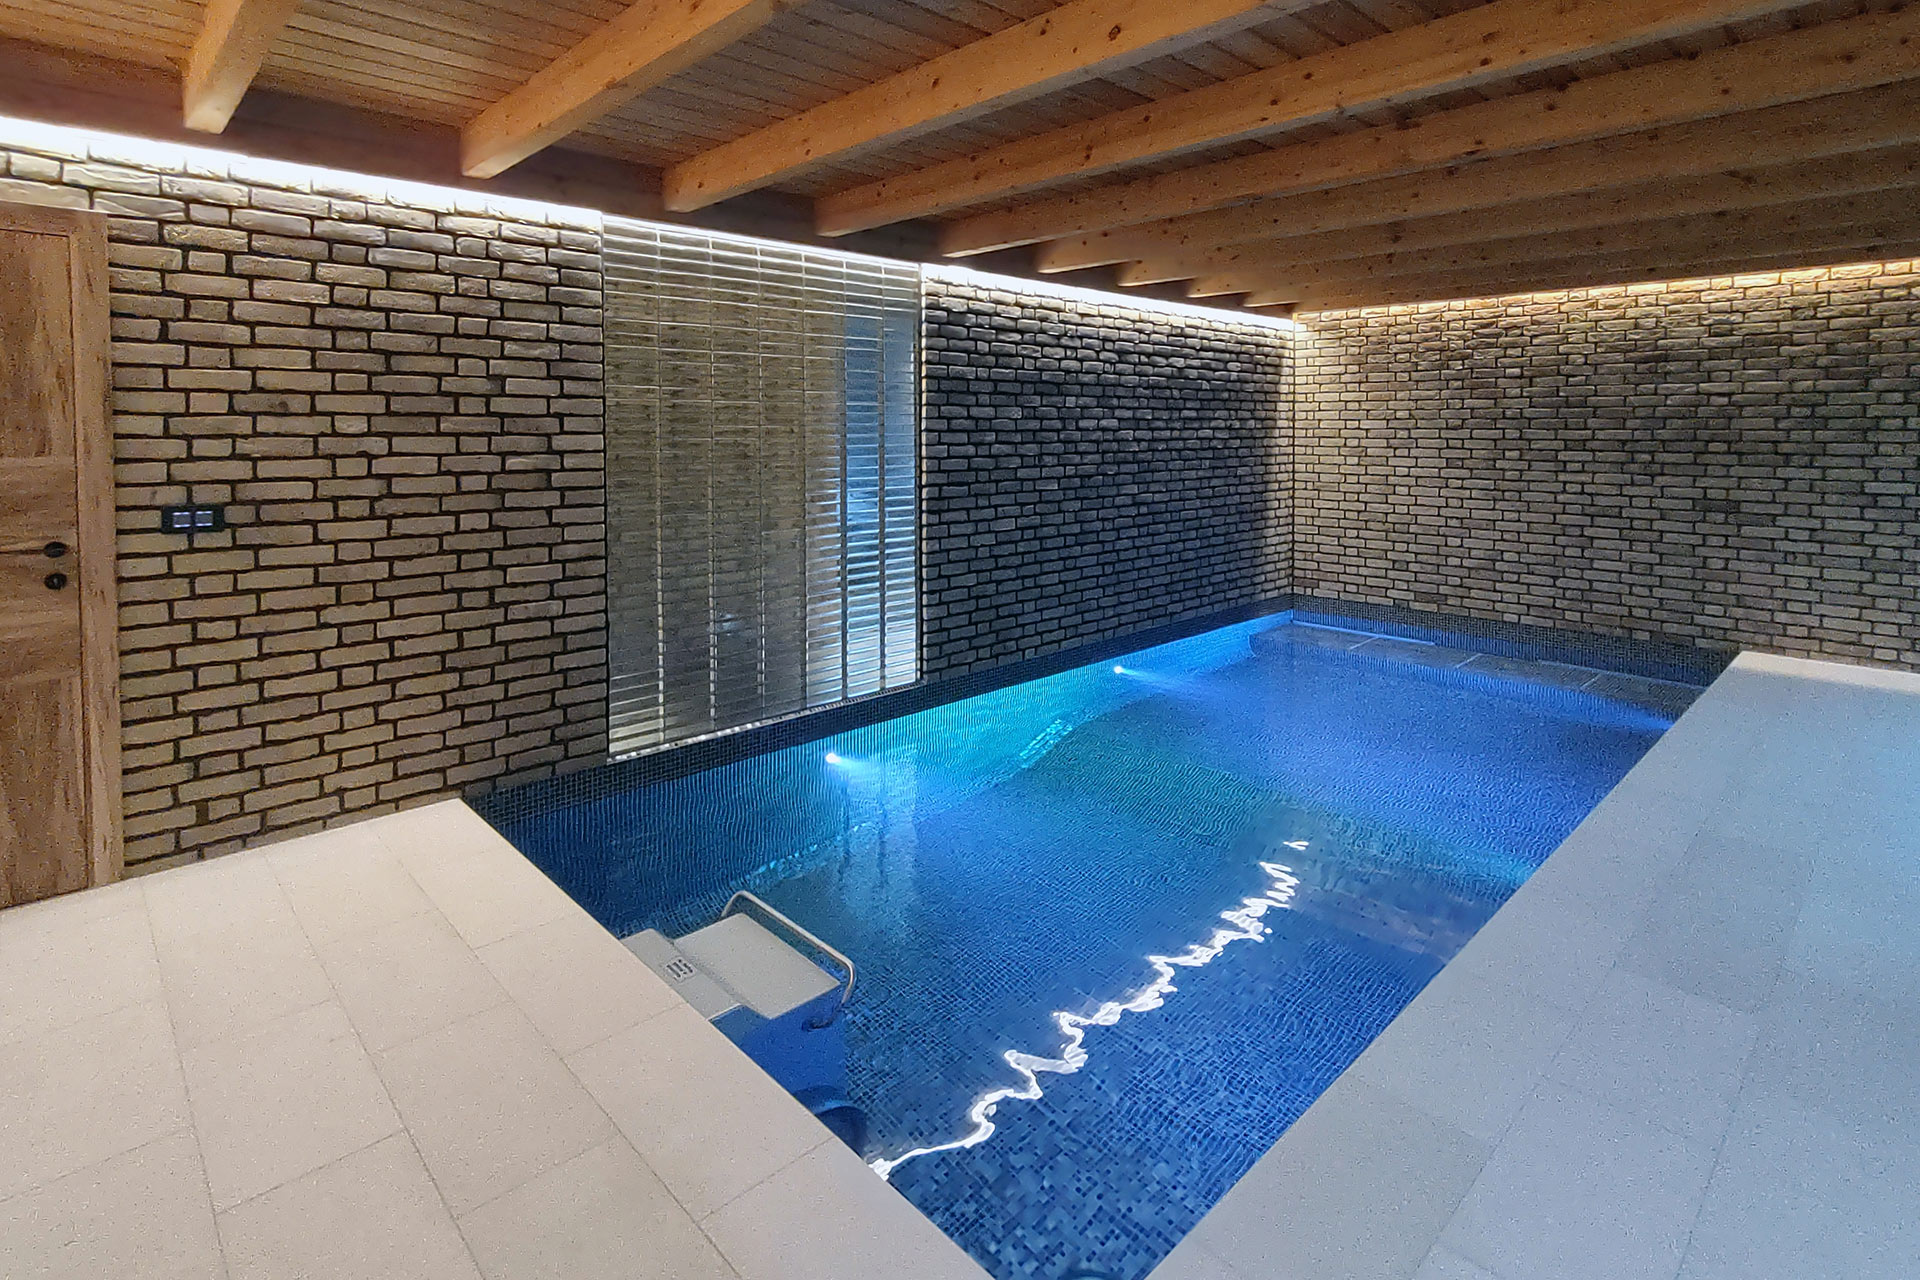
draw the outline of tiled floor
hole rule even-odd
[[[973,1263],[464,806],[449,803],[0,915],[0,1276],[244,1280],[560,1280],[777,1280],[908,1276],[984,1280]]]
[[[689,1280],[983,1280],[983,1273],[465,807],[449,803],[0,915],[0,1277],[367,1279],[667,1277]],[[1553,858],[1156,1272],[1154,1280],[1820,1280],[1920,1276],[1920,678],[1749,655],[1735,664]]]
[[[1920,677],[1748,654],[1733,666],[1465,950],[1154,1273],[1154,1280],[1881,1280],[1920,1277]]]

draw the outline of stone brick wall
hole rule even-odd
[[[592,220],[491,212],[486,206],[292,176],[96,151],[85,156],[17,147],[0,153],[0,198],[91,208],[111,217],[127,855],[132,866],[209,853],[462,790],[534,778],[605,755],[605,610],[599,239]],[[156,532],[162,504],[225,502],[231,531],[189,539]]]
[[[922,448],[922,675],[935,678],[1004,663],[1284,594],[1289,574],[1289,430],[1285,415],[1287,335],[1270,326],[1082,302],[1042,292],[994,288],[929,272],[925,288]]]
[[[1298,338],[1295,590],[1314,595],[1600,633],[1920,666],[1920,271],[1902,264],[1308,317]]]

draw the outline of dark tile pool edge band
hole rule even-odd
[[[506,821],[520,814],[590,801],[640,786],[671,780],[791,746],[795,746],[1257,618],[1285,615],[1300,623],[1346,628],[1480,651],[1501,657],[1532,658],[1702,686],[1711,682],[1735,655],[1671,642],[1633,640],[1299,595],[1287,595],[1245,604],[1032,657],[636,755],[530,784],[468,796],[475,808],[490,820]]]
[[[1224,626],[1290,611],[1292,596],[1252,602],[1067,649],[965,673],[683,743],[666,746],[588,769],[467,799],[489,820],[547,807],[584,802],[642,785],[666,781],[962,700],[1146,648],[1177,641]]]
[[[1718,677],[1736,656],[1736,651],[1704,648],[1672,641],[1645,640],[1568,631],[1539,626],[1425,612],[1397,606],[1382,606],[1296,594],[1291,608],[1295,621],[1306,624],[1359,629],[1400,638],[1471,649],[1494,656],[1548,661],[1704,687]]]

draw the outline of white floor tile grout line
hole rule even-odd
[[[379,1060],[365,1040],[358,1026],[351,1016],[345,1016],[348,1028],[369,1064],[379,1085],[382,1096],[398,1121],[398,1135],[405,1137],[409,1147],[425,1174],[448,1220],[454,1227],[456,1235],[473,1266],[476,1274],[482,1274],[480,1263],[460,1226],[458,1217],[454,1214],[438,1179],[421,1151],[404,1114],[394,1100],[385,1078],[379,1069]],[[320,957],[319,949],[287,893],[287,887],[271,854],[262,854],[269,871],[283,898],[287,898],[288,909],[299,926],[316,963],[320,968],[336,1003],[345,1014],[346,1006],[332,974]],[[399,868],[433,906],[433,911],[445,922],[446,918],[440,907],[418,882],[398,854],[372,826],[373,820],[369,820],[368,831],[381,845]],[[358,1155],[396,1136],[391,1132],[321,1167],[327,1168]],[[260,1194],[269,1194],[300,1179],[296,1178]],[[314,1169],[299,1177],[309,1177],[322,1170]],[[224,1257],[226,1245],[222,1236],[221,1246]],[[230,1212],[236,1205],[223,1212]],[[450,929],[452,922],[446,921]],[[317,836],[325,833],[313,833]]]
[[[1760,1057],[1760,1029],[1756,1026],[1756,1036],[1742,1065],[1739,1085],[1734,1092],[1729,1118],[1714,1147],[1710,1170],[1680,1252],[1679,1275],[1685,1275],[1687,1259],[1692,1253],[1693,1241],[1706,1200],[1720,1172],[1727,1143],[1741,1114],[1742,1104]],[[1767,997],[1760,1002],[1756,1019],[1773,1008],[1774,996],[1785,977],[1784,961],[1776,970],[1772,986]]]
[[[193,1113],[192,1101],[185,1077],[184,1052],[181,1047],[179,1029],[173,1010],[164,967],[160,960],[158,943],[153,928],[151,895],[147,884],[142,883],[139,888],[145,934],[154,952],[155,971],[160,985],[160,1002],[168,1021],[169,1033],[173,1041],[172,1067],[179,1077],[181,1097],[186,1109],[186,1132],[191,1136],[200,1187],[204,1193],[209,1223],[214,1233],[214,1241],[223,1277],[230,1277],[232,1272],[224,1237],[219,1228],[219,1210],[214,1198],[198,1124]]]

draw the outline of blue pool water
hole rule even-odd
[[[1656,740],[1675,712],[1670,700],[1628,701],[1573,689],[1565,669],[1540,668],[1541,677],[1429,666],[1403,643],[1347,652],[1355,637],[1264,619],[692,776],[500,823],[507,835],[615,933],[654,927],[676,936],[713,919],[734,889],[751,888],[855,958],[861,983],[848,1019],[850,1095],[871,1117],[870,1159],[903,1193],[1001,1280],[1056,1280],[1081,1265],[1127,1280],[1144,1276],[1414,996]]]

